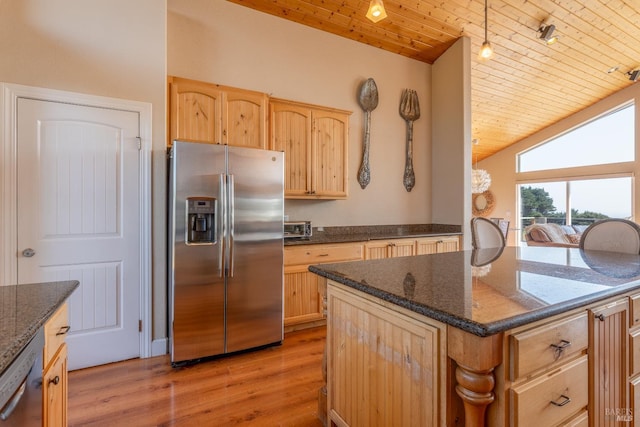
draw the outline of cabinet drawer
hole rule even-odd
[[[68,311],[67,304],[63,304],[53,315],[47,322],[44,327],[45,336],[44,357],[44,366],[47,367],[49,363],[65,340],[66,334],[69,330],[68,317]]]
[[[348,245],[312,245],[301,247],[285,247],[284,256],[284,263],[286,266],[291,265],[299,265],[325,263],[345,261],[358,260],[363,259],[363,244],[350,244]]]
[[[519,426],[547,426],[556,425],[583,410],[588,405],[588,359],[585,355],[531,381],[511,389],[511,400],[514,425]]]
[[[566,359],[586,349],[588,345],[588,320],[586,312],[545,325],[540,326],[534,329],[514,334],[510,338],[510,352],[511,356],[510,377],[514,381],[537,370]]]
[[[630,325],[633,326],[640,325],[640,294],[637,294],[630,297],[631,305],[630,303],[631,308],[631,312]]]
[[[630,369],[630,375],[632,376],[640,373],[640,329],[637,329],[630,333],[630,342],[631,346],[630,351],[630,360],[631,364]]]

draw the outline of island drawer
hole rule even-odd
[[[554,322],[525,331],[516,333],[510,337],[510,352],[511,356],[510,371],[510,377],[513,382],[539,369],[547,367],[559,361],[564,360],[585,350],[588,346],[588,322],[587,313],[583,312],[576,315],[567,317]]]
[[[514,426],[546,426],[557,425],[575,415],[586,408],[588,401],[588,356],[583,356],[533,380],[511,389],[511,399],[513,422]]]
[[[323,244],[321,245],[310,245],[291,247],[285,247],[284,256],[284,265],[303,265],[347,261],[363,259],[363,244],[349,244],[335,245]]]
[[[44,357],[44,366],[47,367],[51,359],[53,358],[60,347],[65,342],[66,334],[69,329],[67,304],[63,304],[52,316],[45,324],[44,329],[45,336]]]
[[[630,323],[631,327],[635,326],[640,325],[640,294],[635,294],[630,297],[631,316]]]

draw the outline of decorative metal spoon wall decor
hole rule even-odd
[[[401,98],[399,111],[401,116],[407,123],[406,150],[406,159],[403,179],[403,183],[407,192],[411,191],[415,184],[415,176],[413,168],[413,122],[420,117],[420,111],[418,97],[416,91],[408,89],[404,89]]]
[[[364,81],[359,90],[358,97],[359,104],[365,113],[365,119],[362,163],[358,172],[358,181],[362,189],[365,189],[370,182],[371,175],[369,161],[370,134],[371,118],[371,112],[378,106],[378,90],[374,80],[370,78]]]

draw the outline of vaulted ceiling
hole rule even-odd
[[[640,0],[488,0],[488,38],[495,51],[493,59],[481,62],[476,56],[484,39],[484,0],[383,0],[388,17],[374,24],[365,17],[370,0],[228,0],[235,3],[424,62],[432,63],[462,35],[470,38],[473,52],[471,77],[472,93],[472,137],[481,142],[473,146],[474,160],[480,160],[564,118],[633,83],[627,73],[640,68]],[[554,24],[559,41],[549,46],[539,38],[541,25]]]

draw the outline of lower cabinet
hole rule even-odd
[[[390,240],[374,240],[366,242],[365,247],[365,259],[377,259],[429,254],[459,251],[459,236],[437,236],[435,237],[394,239]]]
[[[325,323],[325,302],[326,280],[308,271],[308,267],[315,264],[363,260],[363,243],[348,243],[344,244],[329,244],[290,246],[286,246],[284,250],[284,332],[303,328],[317,326]]]
[[[446,364],[445,325],[408,311],[387,308],[365,294],[342,289],[342,285],[331,282],[328,292],[328,309],[331,314],[327,331],[327,393],[328,415],[332,425],[345,426],[364,426],[375,425],[398,426],[432,426],[445,425],[441,421],[444,407],[443,388],[446,383],[443,368]]]
[[[43,427],[58,427],[67,425],[67,397],[68,393],[67,386],[68,382],[67,359],[67,347],[65,343],[65,336],[69,329],[68,322],[68,312],[67,305],[63,304],[47,322],[44,327],[45,335],[45,345],[43,351],[43,364],[44,368],[42,381],[43,401]]]
[[[421,238],[416,241],[416,254],[420,255],[437,253],[452,252],[458,251],[460,245],[458,236],[440,236],[436,237]]]

